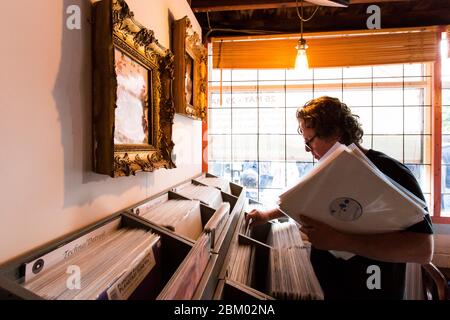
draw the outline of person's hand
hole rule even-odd
[[[328,225],[305,216],[301,215],[299,218],[301,226],[300,231],[304,233],[308,238],[308,239],[315,248],[323,250],[345,250],[345,234],[334,229]]]
[[[252,227],[254,226],[263,224],[271,220],[270,213],[270,211],[261,211],[254,209],[245,215],[246,223],[250,223],[251,228]]]

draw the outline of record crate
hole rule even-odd
[[[209,250],[204,253],[205,258],[203,264],[194,261],[193,252],[197,255],[203,248],[195,248],[194,244],[164,229],[122,211],[111,216],[42,247],[32,251],[0,266],[0,299],[23,299],[42,300],[43,298],[27,289],[23,286],[27,272],[39,273],[51,267],[54,260],[62,261],[65,253],[76,248],[81,248],[89,242],[90,236],[94,237],[105,228],[135,228],[150,231],[160,236],[160,245],[157,251],[153,252],[156,263],[142,282],[138,284],[129,299],[149,300],[162,298],[175,299],[179,297],[188,298],[193,295],[200,277],[186,277],[186,270],[193,269],[204,269],[209,258]],[[110,299],[114,297],[102,294],[96,299]],[[201,245],[209,249],[211,245],[206,239]],[[161,298],[161,292],[168,291],[169,288],[170,293]],[[192,266],[193,262],[198,264]]]

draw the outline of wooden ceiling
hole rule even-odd
[[[203,30],[203,36],[213,37],[251,35],[283,34],[300,33],[300,20],[297,14],[296,0],[277,1],[273,0],[188,0]],[[361,30],[367,29],[366,23],[369,16],[367,9],[372,3],[380,7],[381,13],[381,28],[394,28],[441,25],[450,25],[450,0],[349,0],[349,6],[342,8],[321,6],[311,20],[304,23],[304,33],[336,31]],[[310,3],[304,2],[304,18],[309,17],[317,7]]]

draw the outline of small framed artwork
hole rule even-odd
[[[194,119],[203,120],[206,118],[207,101],[207,53],[206,49],[202,44],[199,35],[193,31],[192,25],[187,16],[174,22],[173,29],[173,50],[175,57],[174,101],[177,113],[185,115]]]
[[[96,172],[116,177],[134,175],[140,171],[150,172],[160,168],[170,169],[176,167],[172,160],[172,152],[174,145],[172,141],[172,127],[175,110],[172,95],[172,85],[174,74],[174,55],[158,43],[152,31],[145,28],[135,20],[133,14],[124,0],[104,0],[94,3],[94,16],[93,33],[94,37],[93,68],[94,104],[93,109],[94,153],[94,167]]]

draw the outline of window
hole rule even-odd
[[[209,165],[211,173],[229,178],[247,187],[248,196],[269,206],[274,205],[280,193],[312,168],[315,159],[305,151],[303,138],[297,134],[298,124],[295,117],[297,108],[313,98],[327,95],[339,98],[350,106],[354,113],[359,115],[364,131],[363,146],[381,151],[406,164],[412,170],[421,186],[429,205],[431,200],[431,84],[430,67],[426,64],[404,64],[364,67],[314,69],[300,77],[292,70],[224,70],[214,69],[210,71],[209,94]]]
[[[442,60],[442,154],[441,189],[441,217],[450,217],[450,60],[448,57],[448,45],[445,39],[442,42],[441,52]]]

